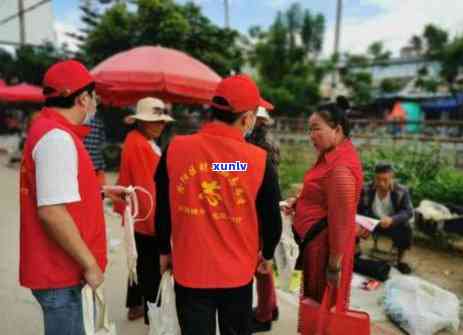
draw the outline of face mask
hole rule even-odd
[[[92,107],[88,108],[84,119],[83,124],[87,125],[88,124],[93,120],[96,114],[97,108],[97,106],[95,102],[95,100],[92,96],[91,103]]]
[[[253,132],[256,121],[256,117],[254,115],[253,120],[251,126],[249,127],[245,133],[245,137],[249,137],[252,133]]]

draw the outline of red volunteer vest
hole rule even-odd
[[[141,187],[148,191],[152,196],[153,204],[145,193],[137,191],[138,203],[138,214],[137,219],[147,218],[144,220],[135,222],[134,228],[137,233],[151,236],[155,236],[155,229],[154,220],[156,209],[156,192],[155,188],[154,175],[161,157],[156,154],[148,140],[137,130],[132,130],[127,136],[123,146],[121,161],[119,172],[118,185],[127,186],[131,185]],[[125,203],[117,203],[114,207],[115,211],[119,213],[123,218],[125,207]]]
[[[106,254],[106,241],[105,224],[99,185],[91,160],[81,140],[88,134],[89,128],[70,124],[65,118],[51,109],[44,108],[29,130],[25,146],[20,175],[20,284],[31,289],[44,289],[70,287],[80,283],[83,276],[83,270],[67,253],[48,237],[38,216],[35,177],[35,165],[32,155],[33,150],[38,141],[47,133],[54,129],[61,129],[71,135],[77,148],[78,162],[78,182],[81,201],[65,205],[68,211],[72,217],[84,241],[95,257],[100,267],[104,271],[107,263]]]
[[[258,191],[263,179],[265,168],[266,154],[264,150],[245,142],[242,134],[239,130],[218,122],[213,122],[204,126],[197,135],[175,137],[168,149],[167,163],[170,185],[170,197],[172,224],[172,251],[174,275],[176,282],[183,286],[193,288],[230,288],[243,286],[250,283],[256,270],[259,243],[258,222],[255,204]],[[212,171],[214,163],[231,163],[217,166],[225,168],[236,168],[240,165],[247,164],[247,172],[231,171]]]

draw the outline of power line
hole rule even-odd
[[[35,47],[40,45],[30,44],[32,43],[26,43],[22,44],[19,42],[12,41],[8,41],[0,40],[0,45],[4,45],[19,46],[26,45]]]
[[[0,21],[0,25],[3,25],[16,18],[23,14],[24,14],[30,11],[34,10],[39,7],[49,2],[51,2],[51,0],[42,0],[35,4],[26,8],[23,10],[21,10],[14,14],[1,20]]]

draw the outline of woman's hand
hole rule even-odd
[[[297,198],[293,197],[291,197],[287,199],[287,200],[280,203],[280,207],[283,211],[285,215],[289,216],[293,216],[295,213],[295,207],[297,200]]]
[[[326,271],[326,275],[327,283],[332,285],[334,288],[338,288],[340,283],[341,273],[341,268],[339,267],[334,268],[330,266],[328,266]]]

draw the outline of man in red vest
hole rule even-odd
[[[255,272],[267,273],[271,271],[271,260],[281,234],[281,220],[278,202],[280,194],[276,173],[265,151],[244,141],[244,135],[252,130],[256,119],[257,108],[261,106],[271,109],[271,105],[261,98],[259,90],[254,82],[247,75],[237,75],[225,79],[219,84],[212,102],[212,121],[205,124],[197,134],[186,136],[176,136],[161,159],[156,175],[158,213],[156,220],[160,244],[161,262],[161,274],[172,264],[175,283],[177,309],[182,335],[215,334],[216,328],[215,320],[218,312],[219,328],[222,335],[234,334],[249,335],[252,309],[252,282]],[[263,243],[261,255],[259,253],[260,231]],[[260,228],[258,222],[264,223]]]
[[[105,225],[99,184],[89,155],[82,142],[90,129],[82,124],[90,119],[96,112],[95,84],[88,70],[79,62],[71,60],[57,63],[49,68],[43,80],[43,91],[46,99],[45,106],[30,127],[25,145],[20,175],[20,284],[30,289],[42,308],[44,316],[45,335],[65,334],[72,335],[84,335],[82,311],[81,290],[84,283],[95,289],[103,283],[106,264],[106,242]]]

